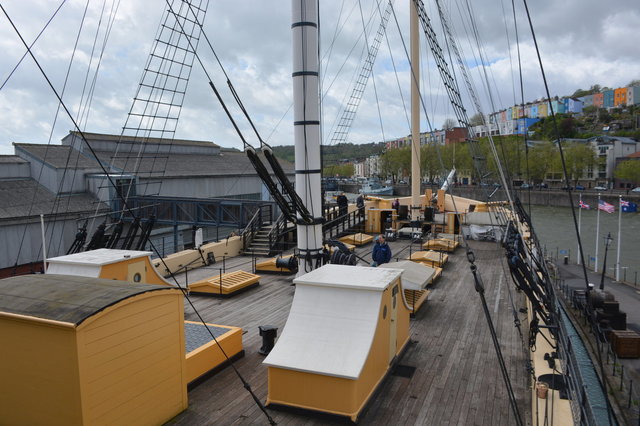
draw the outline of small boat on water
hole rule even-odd
[[[359,191],[361,194],[370,195],[393,195],[393,186],[383,186],[377,178],[369,178]]]

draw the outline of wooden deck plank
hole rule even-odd
[[[363,424],[514,424],[486,324],[463,250],[450,255],[443,275],[432,289],[429,297],[410,324],[411,341],[399,363],[417,368],[411,378],[388,375],[359,420]],[[258,396],[264,402],[267,392],[266,367],[262,366],[263,357],[256,353],[262,342],[258,332],[258,325],[275,325],[281,331],[286,321],[295,289],[291,284],[294,276],[264,275],[254,290],[225,299],[194,295],[192,299],[205,321],[242,327],[244,331],[243,340],[246,355],[234,363]],[[265,424],[267,420],[229,367],[189,391],[189,408],[169,423],[184,425],[201,424]],[[494,319],[521,410],[526,419],[530,418],[530,400],[521,342],[514,326],[506,286],[511,282],[504,277],[498,299],[499,310]],[[491,243],[474,243],[478,265],[485,281],[487,300],[492,316],[496,297],[498,276],[503,273],[500,263],[502,252]],[[273,418],[280,424],[345,424],[341,419],[268,409]],[[225,260],[226,272],[237,270],[251,271],[252,259],[245,257]],[[190,282],[213,275],[223,266],[219,263],[188,272]],[[408,243],[405,239],[389,243],[393,252],[399,254]],[[370,257],[370,247],[357,247],[356,253],[367,261]],[[185,320],[198,320],[187,304]]]

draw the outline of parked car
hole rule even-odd
[[[640,187],[637,187],[633,189],[632,188],[631,192],[638,193],[640,193]]]
[[[575,190],[579,190],[580,191],[585,190],[585,187],[581,185],[576,185],[575,188]]]
[[[524,183],[519,187],[522,189],[530,189],[531,187],[532,186],[526,183]]]
[[[573,190],[573,187],[571,186],[563,186],[562,185],[561,190]]]
[[[406,181],[402,180],[401,179],[398,183],[402,185],[406,185],[407,183]]]
[[[593,188],[594,190],[601,191],[606,191],[607,189],[606,187],[602,186],[597,186]]]

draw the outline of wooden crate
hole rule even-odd
[[[630,330],[615,330],[610,333],[612,349],[619,358],[640,358],[640,336],[637,332]]]

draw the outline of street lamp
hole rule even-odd
[[[602,271],[600,286],[600,290],[604,290],[604,279],[606,271],[606,262],[608,250],[610,243],[614,240],[611,236],[610,231],[605,239],[605,252]]]

